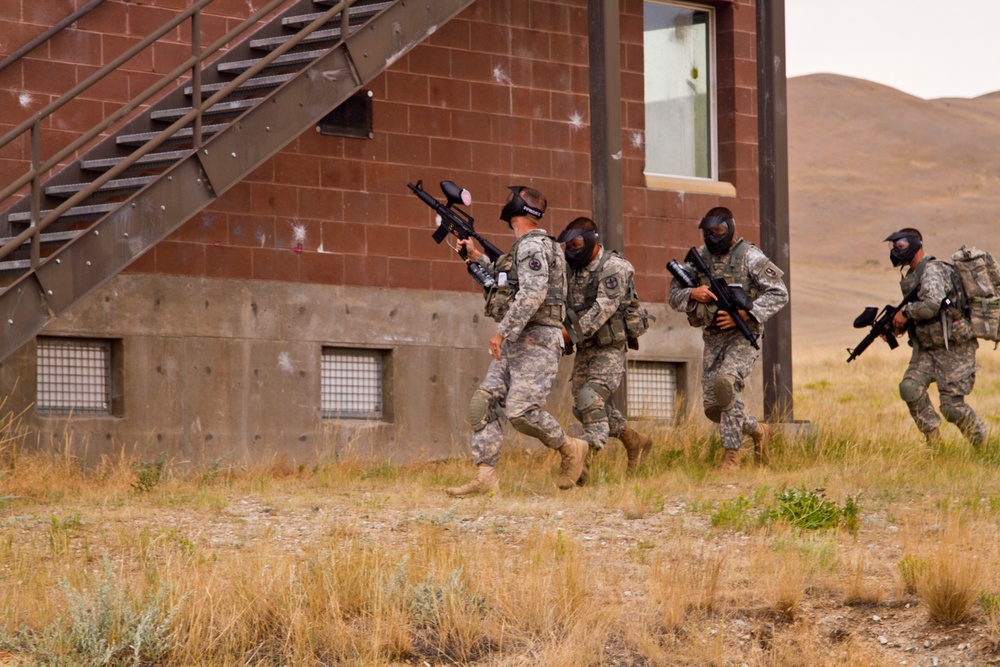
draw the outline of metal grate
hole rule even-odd
[[[677,393],[677,364],[662,362],[628,361],[627,392],[628,418],[633,419],[646,419],[671,421],[675,418]]]
[[[339,348],[323,348],[321,363],[321,392],[322,414],[323,418],[381,419],[383,415],[383,399],[384,357],[382,351]]]
[[[37,342],[37,412],[52,414],[91,414],[110,415],[112,379],[111,340],[55,338],[38,337]]]

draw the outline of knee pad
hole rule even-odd
[[[492,396],[488,393],[478,388],[474,393],[470,401],[469,414],[469,422],[472,427],[474,432],[478,432],[484,429],[490,423],[500,418],[501,414],[498,406]]]
[[[715,379],[714,388],[715,402],[719,405],[719,410],[723,412],[732,408],[735,403],[736,397],[736,387],[735,389],[736,377],[729,375],[721,375]]]
[[[573,414],[581,423],[586,424],[607,420],[606,400],[610,394],[607,390],[599,385],[587,383],[576,394],[575,403]]]
[[[543,433],[537,424],[535,417],[535,410],[531,410],[521,415],[509,419],[510,423],[517,431],[526,435],[540,439]]]
[[[910,404],[919,400],[924,393],[924,389],[915,381],[909,378],[904,378],[899,385],[899,390],[900,396],[905,403]]]
[[[712,403],[704,406],[704,413],[708,419],[716,423],[720,423],[723,410],[721,408],[717,403]]]
[[[959,424],[963,422],[967,416],[964,409],[965,405],[962,397],[941,395],[940,411],[943,417],[948,421],[955,424]]]

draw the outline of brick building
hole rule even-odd
[[[575,216],[595,214],[608,246],[621,247],[636,269],[636,288],[658,320],[630,361],[628,394],[632,416],[669,422],[685,412],[699,392],[700,334],[664,306],[670,281],[663,265],[700,241],[695,224],[710,206],[733,208],[743,237],[761,241],[758,153],[758,13],[754,0],[681,1],[479,0],[454,4],[456,16],[428,27],[412,48],[400,47],[350,92],[352,118],[303,123],[287,143],[220,188],[214,182],[223,169],[202,159],[201,171],[217,190],[205,205],[78,293],[79,299],[43,322],[44,327],[2,361],[0,375],[9,403],[45,443],[69,434],[89,457],[134,446],[144,455],[163,452],[190,460],[317,460],[354,451],[397,459],[465,453],[467,400],[488,366],[487,341],[494,325],[482,315],[482,298],[453,251],[432,241],[433,215],[405,186],[419,180],[441,200],[438,182],[449,179],[472,191],[477,230],[503,249],[514,239],[497,217],[509,184],[531,185],[550,198],[543,227],[555,235]],[[108,0],[0,71],[0,133],[21,123],[193,3]],[[41,158],[56,152],[191,55],[191,23],[183,22],[40,125]],[[0,52],[7,55],[85,3],[65,0],[15,0],[0,7]],[[216,0],[200,11],[200,44],[207,45],[241,23],[252,3]],[[13,182],[31,166],[29,139],[23,137],[0,149],[0,186]],[[254,121],[233,115],[232,123],[244,131],[231,154],[255,150]],[[42,246],[39,272],[61,256],[80,265],[84,253]],[[143,191],[103,199],[144,212]],[[5,273],[8,293],[24,279],[9,255]],[[66,226],[90,235],[103,210]],[[391,43],[404,19],[394,19],[374,44]],[[568,414],[568,398],[557,388],[552,399],[555,414]],[[359,72],[370,55],[360,43],[349,56]],[[285,109],[266,122],[282,124],[295,114]],[[25,207],[24,188],[4,204]],[[382,30],[376,16],[356,32]],[[6,212],[8,239],[19,232]],[[332,98],[320,117],[345,100]],[[329,68],[311,78],[336,78]],[[85,266],[105,261],[96,253]]]

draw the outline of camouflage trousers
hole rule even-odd
[[[741,445],[742,435],[750,435],[757,430],[758,420],[746,413],[741,392],[759,354],[739,332],[704,331],[703,372],[703,405],[706,416],[719,424],[720,442],[725,449],[738,450]],[[717,389],[731,387],[732,396],[727,404],[725,397],[717,396]]]
[[[503,436],[503,422],[508,420],[516,430],[538,439],[546,446],[555,449],[563,445],[565,433],[554,417],[543,409],[555,379],[563,347],[561,328],[529,324],[515,341],[505,341],[501,348],[501,358],[491,362],[485,378],[476,391],[489,396],[491,405],[501,417],[492,419],[479,430],[474,430],[471,447],[475,465],[486,464],[495,467],[499,459]]]
[[[979,342],[974,339],[969,342],[951,345],[950,350],[942,348],[927,350],[914,347],[909,365],[900,384],[900,394],[920,432],[927,433],[939,427],[942,420],[935,410],[926,390],[932,382],[936,382],[940,396],[941,412],[948,421],[954,423],[972,444],[981,444],[987,436],[987,426],[963,399],[973,390],[977,368],[975,357]]]
[[[584,429],[583,439],[589,442],[592,449],[601,450],[606,443],[609,437],[617,437],[625,430],[627,423],[621,412],[612,405],[609,399],[605,399],[601,392],[608,396],[618,389],[624,376],[626,351],[623,346],[589,347],[578,348],[575,354],[571,382],[573,396],[577,399],[574,414],[582,422]],[[599,391],[585,393],[582,402],[579,397],[586,385],[590,385]]]

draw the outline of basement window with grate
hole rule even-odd
[[[627,394],[628,418],[670,422],[675,419],[677,408],[677,387],[678,365],[673,363],[642,361],[629,361],[627,372]]]
[[[45,415],[105,416],[122,416],[122,385],[121,340],[50,337],[37,337],[37,377],[36,412]]]
[[[387,420],[386,399],[389,352],[381,350],[323,347],[321,361],[321,405],[323,418]]]
[[[360,90],[341,104],[320,120],[316,127],[317,132],[324,135],[368,139],[373,138],[373,92],[368,90]]]

